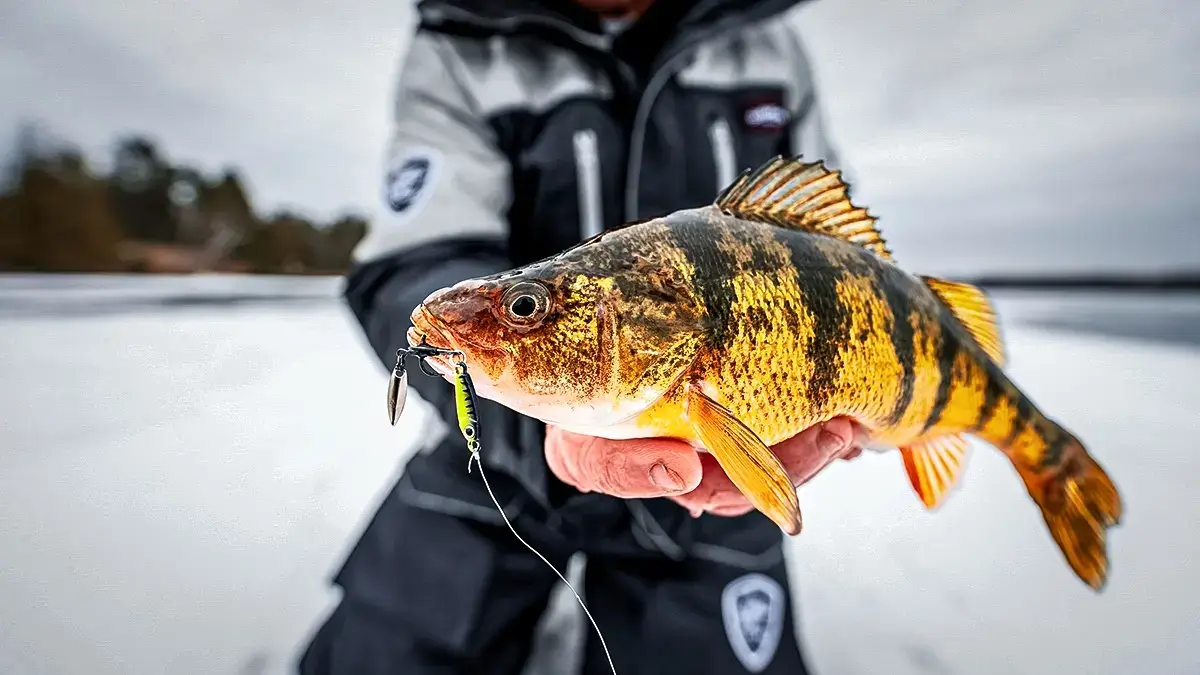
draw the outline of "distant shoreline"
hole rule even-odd
[[[1100,290],[1123,291],[1169,291],[1192,292],[1200,291],[1200,273],[1179,273],[1154,276],[1143,275],[1099,274],[1056,275],[986,276],[959,279],[986,289],[1007,290],[1069,290],[1092,291]]]
[[[155,280],[170,281],[189,294],[227,290],[234,294],[245,293],[242,284],[246,281],[290,295],[310,295],[301,288],[323,288],[313,295],[339,294],[343,276],[337,274],[294,274],[208,273],[181,274],[175,273],[78,273],[11,271],[0,270],[0,292],[18,290],[62,290],[103,291],[109,289],[129,288]],[[947,278],[994,290],[1166,291],[1200,292],[1200,271],[1163,273],[1158,275],[1113,273],[1073,274],[1022,274],[946,275]],[[262,296],[262,290],[250,294]]]

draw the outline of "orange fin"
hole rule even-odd
[[[714,457],[735,485],[759,511],[771,518],[784,531],[791,536],[799,533],[802,521],[795,487],[781,462],[756,434],[725,408],[708,397],[694,384],[687,388],[685,410],[704,446]]]
[[[940,436],[900,449],[905,468],[913,488],[927,508],[934,509],[940,505],[960,478],[968,452],[968,442],[964,436],[958,434],[949,436]]]
[[[787,159],[777,156],[756,169],[746,171],[720,193],[713,205],[730,215],[748,220],[773,224],[780,227],[823,234],[867,248],[884,259],[891,260],[892,255],[875,224],[877,219],[867,213],[867,209],[856,207],[848,197],[849,186],[842,180],[841,172],[828,170],[822,161],[806,162],[799,157]]]
[[[1075,438],[1071,437],[1063,451],[1064,460],[1056,470],[1040,472],[1017,466],[1031,496],[1039,506],[1052,537],[1075,574],[1097,593],[1106,587],[1110,569],[1107,541],[1108,530],[1120,524],[1123,514],[1122,498],[1112,479],[1101,466]]]
[[[967,283],[950,281],[927,276],[919,277],[934,294],[942,301],[987,354],[998,365],[1003,366],[1006,360],[1006,350],[993,306],[986,293],[982,289]]]

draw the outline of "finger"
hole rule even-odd
[[[589,491],[571,471],[570,463],[566,459],[566,449],[569,443],[560,429],[548,426],[545,445],[545,453],[547,464],[555,476],[561,481],[583,492]]]
[[[799,486],[809,480],[836,458],[853,453],[861,453],[861,446],[867,442],[866,429],[847,417],[839,417],[805,430],[796,436],[773,447],[795,485]],[[688,493],[671,498],[696,515],[705,511],[736,514],[752,508],[748,500],[732,482],[710,454],[703,454],[701,458],[703,469],[703,478],[698,488]]]
[[[737,517],[753,511],[754,507],[748,501],[741,504],[736,504],[725,506],[711,508],[708,512],[718,516],[727,517]]]
[[[839,419],[827,430],[831,423],[814,425],[796,436],[771,448],[779,457],[795,486],[809,479],[832,460],[843,449],[846,438],[853,436],[847,420]],[[704,476],[700,486],[690,493],[678,497],[674,500],[689,509],[694,515],[701,511],[724,511],[731,508],[743,508],[750,503],[710,454],[702,455]]]
[[[702,474],[699,457],[695,449],[682,441],[666,439],[641,439],[617,440],[585,437],[587,441],[565,450],[563,457],[569,471],[588,489],[623,498],[649,498],[679,494],[693,489],[700,483]]]
[[[577,448],[593,439],[589,436],[583,436],[559,429],[555,426],[546,426],[546,461],[562,482],[574,485],[576,489],[586,493],[590,491],[588,484],[583,480],[575,469],[575,462],[570,459],[577,452]]]
[[[792,438],[779,444],[774,448],[788,472],[794,484],[798,486],[808,482],[831,462],[853,450],[860,440],[865,442],[865,432],[849,418],[839,417],[811,427]]]
[[[707,453],[699,455],[703,478],[695,489],[687,493],[669,497],[674,501],[690,511],[694,517],[710,509],[736,506],[743,507],[750,507],[750,503],[730,479],[712,455]]]
[[[870,440],[871,433],[865,426],[852,419],[850,420],[853,432],[853,439],[851,445],[851,451],[859,451],[855,454],[861,453],[862,449],[866,447]]]

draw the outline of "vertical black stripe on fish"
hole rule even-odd
[[[681,251],[693,269],[692,284],[706,311],[706,336],[710,346],[718,347],[727,343],[732,327],[732,308],[737,298],[732,282],[732,272],[738,268],[738,262],[732,255],[721,248],[712,238],[712,230],[690,221],[678,221],[670,224],[670,242]]]
[[[728,236],[747,248],[750,254],[749,259],[742,262],[740,271],[762,273],[777,276],[785,265],[791,264],[789,259],[781,259],[777,241],[772,230],[764,231],[735,228],[727,231]],[[769,327],[771,322],[765,307],[757,304],[746,308],[748,321],[755,327]],[[796,312],[797,308],[789,303],[777,302],[771,309],[780,314],[779,318],[785,325],[794,326],[800,322]]]
[[[1031,402],[1029,398],[1016,391],[1012,391],[1010,394],[1016,401],[1016,412],[1013,421],[1012,428],[1005,442],[1006,447],[1011,447],[1021,433],[1031,421],[1034,410]]]
[[[876,277],[878,286],[891,312],[893,319],[889,336],[898,361],[902,369],[899,392],[889,419],[891,424],[896,425],[902,420],[912,401],[915,381],[915,331],[910,319],[914,307],[906,288],[908,281],[904,279],[897,268],[881,263]]]
[[[994,377],[988,376],[984,389],[984,395],[973,430],[977,432],[982,430],[990,420],[994,413],[1003,394],[1002,388],[998,380]]]
[[[747,246],[751,254],[749,265],[752,270],[762,272],[777,272],[782,261],[777,260],[773,252],[766,244],[776,242],[775,238],[765,239],[761,236],[755,236],[746,231],[735,230],[730,233]]]
[[[949,310],[939,303],[939,332],[936,358],[940,377],[938,387],[933,405],[922,429],[922,434],[940,422],[951,393],[954,382],[954,366],[959,354],[959,348],[957,338],[949,328]]]
[[[1069,436],[1060,428],[1053,424],[1049,432],[1042,435],[1046,444],[1045,454],[1042,459],[1042,468],[1049,468],[1059,465],[1062,460],[1062,456]]]
[[[837,380],[843,366],[841,351],[850,342],[851,312],[840,300],[837,293],[837,284],[848,272],[841,267],[833,264],[811,241],[816,236],[780,228],[773,236],[788,250],[804,306],[811,316],[813,323],[813,336],[806,348],[806,358],[811,366],[813,374],[808,384],[808,398],[812,411],[824,411],[827,403],[835,394]]]

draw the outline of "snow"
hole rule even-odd
[[[233,277],[163,279],[0,277],[0,574],[0,672],[13,675],[288,673],[299,646],[336,598],[326,581],[403,465],[425,410],[418,398],[395,429],[385,419],[386,374],[365,347],[347,310],[335,300],[336,280],[245,279]],[[927,514],[911,492],[894,453],[834,466],[800,492],[807,530],[790,543],[804,638],[818,673],[1177,675],[1200,672],[1200,578],[1190,567],[1200,556],[1200,500],[1194,498],[1200,464],[1193,440],[1200,437],[1200,339],[1151,340],[1039,327],[1043,315],[1111,314],[1128,329],[1153,325],[1146,317],[1200,317],[1200,301],[1190,297],[1006,295],[999,302],[1012,357],[1010,372],[1042,408],[1078,434],[1116,479],[1126,501],[1126,521],[1110,538],[1113,571],[1107,591],[1097,596],[1072,576],[1008,462],[986,445],[974,451],[963,485],[939,512]],[[242,303],[219,308],[179,301],[225,293],[244,295]],[[73,287],[97,289],[86,303]]]

